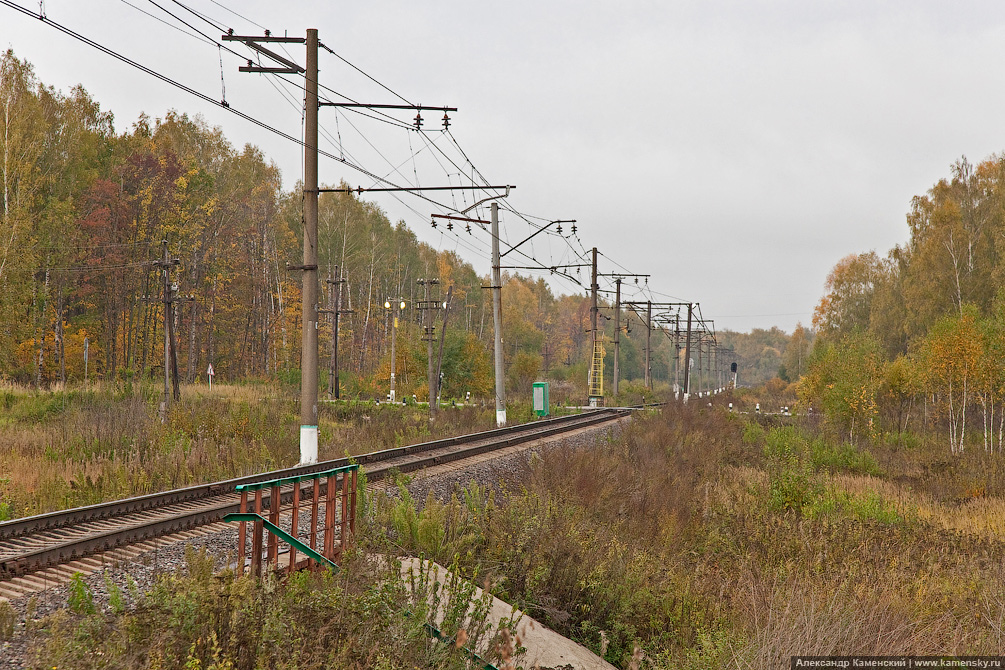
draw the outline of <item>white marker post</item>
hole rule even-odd
[[[207,373],[209,381],[209,389],[212,390],[213,377],[215,374],[214,369],[212,364],[208,364]]]

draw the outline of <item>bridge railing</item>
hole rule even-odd
[[[252,524],[251,535],[250,568],[253,575],[258,576],[262,574],[264,560],[265,569],[293,571],[305,566],[312,569],[322,566],[336,567],[341,555],[347,550],[355,530],[358,463],[326,471],[248,484],[237,485],[236,490],[241,494],[240,512],[226,515],[223,520],[239,522],[237,573],[244,575],[247,555],[248,524]],[[283,529],[283,495],[291,496],[292,504],[289,508],[289,531]],[[309,515],[309,526],[304,540],[301,528],[302,515]],[[264,493],[268,489],[268,517],[263,515]],[[289,547],[281,558],[281,544]],[[298,552],[305,557],[298,561]],[[293,489],[284,495],[286,488]]]

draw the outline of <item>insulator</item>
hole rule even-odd
[[[561,234],[562,232],[562,228],[561,224],[559,224],[556,229],[558,234]]]
[[[265,36],[267,37],[271,36],[271,31],[267,29],[265,31]]]
[[[645,285],[648,286],[648,278],[645,278]]]
[[[449,128],[450,124],[450,120],[449,117],[446,112],[445,112],[442,119],[443,127],[445,129]]]
[[[435,228],[437,227],[437,224],[435,220],[432,220],[431,223],[432,228],[436,229]]]
[[[470,234],[472,233],[470,224],[466,224],[466,231],[469,235]]]
[[[635,284],[638,285],[638,277],[635,277],[634,280]]]
[[[572,234],[575,235],[577,231],[577,228],[575,224],[573,224],[571,230]]]
[[[414,120],[414,124],[416,128],[417,129],[421,129],[422,124],[423,120],[421,116],[421,112],[418,112]]]
[[[452,222],[448,222],[446,225],[448,231],[452,231],[453,229],[453,224]]]

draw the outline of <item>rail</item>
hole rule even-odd
[[[0,523],[0,541],[40,530],[69,526],[86,521],[100,520],[133,512],[143,511],[169,504],[191,501],[232,492],[239,485],[256,483],[274,478],[278,475],[289,477],[314,474],[354,463],[365,465],[415,453],[464,444],[468,442],[514,436],[539,430],[545,426],[559,426],[579,420],[588,415],[598,416],[612,414],[611,410],[596,410],[588,412],[528,423],[377,451],[348,458],[339,458],[313,464],[304,465],[158,493],[147,494],[124,499],[15,519]]]
[[[272,516],[273,507],[288,507],[294,496],[308,500],[320,500],[327,495],[326,473],[346,466],[367,464],[368,481],[377,481],[395,470],[404,473],[457,461],[570,431],[602,424],[629,414],[631,410],[603,409],[500,429],[364,454],[352,459],[337,459],[309,466],[301,466],[184,489],[20,519],[0,524],[0,590],[9,596],[17,591],[30,592],[39,580],[21,580],[16,588],[11,580],[45,569],[44,579],[62,580],[58,566],[94,554],[223,521],[228,513],[258,513],[277,526]],[[245,493],[253,496],[255,489],[261,491],[261,509],[256,511],[253,504],[241,507],[238,486],[246,487]],[[299,477],[302,482],[319,480],[318,494],[314,495],[313,486],[270,485],[278,479],[291,481]],[[349,524],[342,535],[348,540],[354,529]],[[315,550],[324,555],[323,543],[315,542]],[[294,554],[308,555],[292,544]],[[337,527],[340,522],[333,517],[330,526]],[[328,558],[337,556],[333,549]]]

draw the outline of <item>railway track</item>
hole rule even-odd
[[[90,572],[108,560],[125,560],[144,552],[170,537],[172,541],[201,534],[207,529],[219,529],[224,515],[239,510],[239,497],[234,488],[238,485],[321,472],[349,464],[349,459],[343,458],[218,482],[24,518],[0,523],[0,598],[14,598],[66,581],[76,571]],[[369,481],[381,480],[393,470],[407,472],[461,460],[531,441],[609,422],[627,415],[630,409],[602,409],[579,414],[369,453],[353,457],[354,461],[364,466]],[[281,492],[280,507],[293,498],[291,485]],[[264,506],[271,509],[270,495],[265,495]],[[94,560],[96,553],[102,557],[101,563]]]

